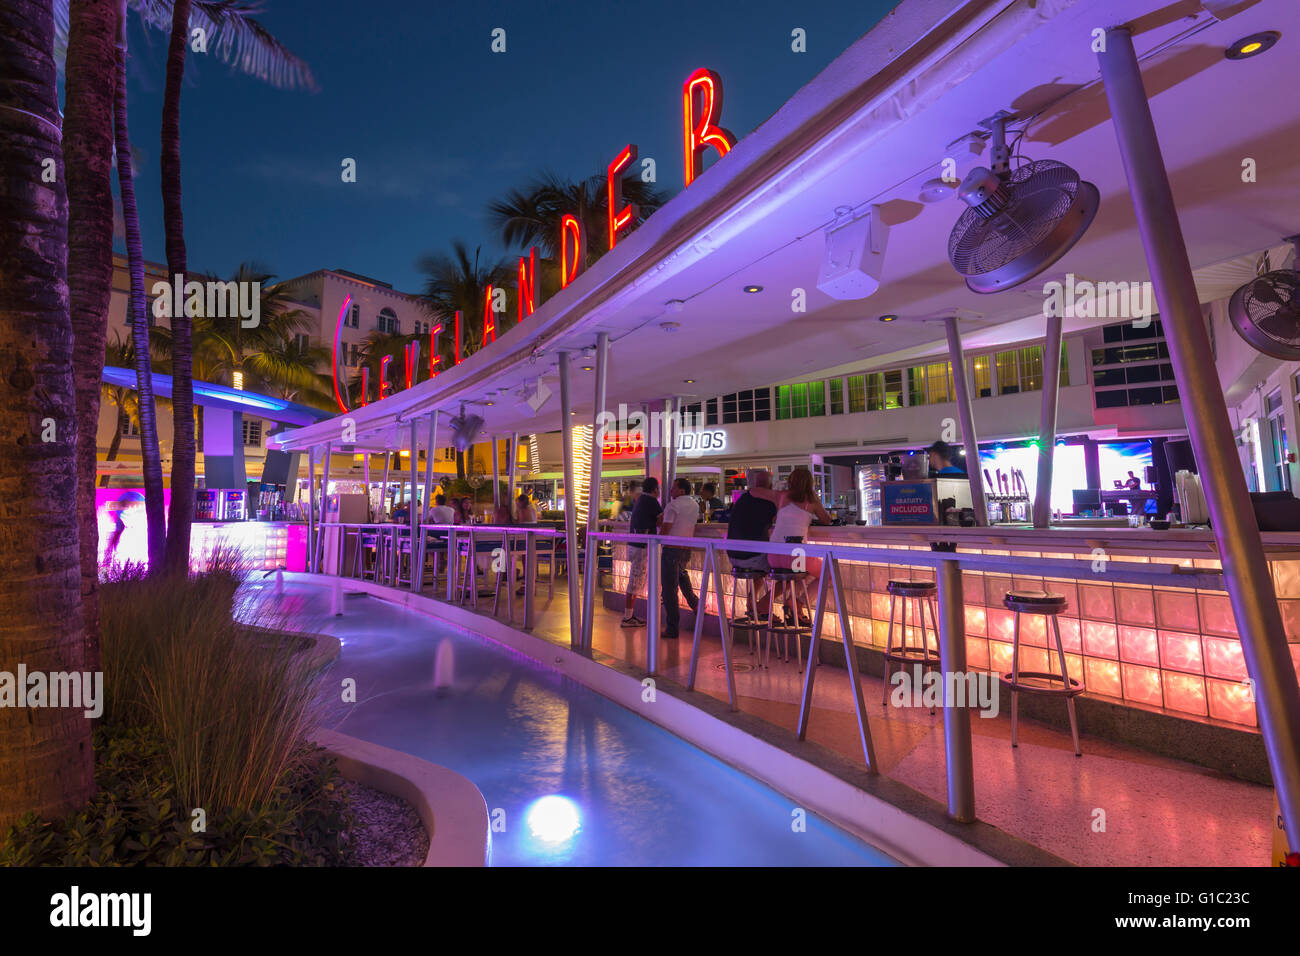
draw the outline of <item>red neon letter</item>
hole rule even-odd
[[[346,412],[350,410],[340,392],[338,381],[338,360],[340,344],[340,335],[343,322],[348,310],[351,300],[350,294],[346,294],[338,314],[333,342],[332,367],[332,382],[336,401],[341,412]]]
[[[391,385],[389,381],[389,376],[388,367],[392,357],[391,355],[384,355],[381,359],[380,368],[379,391],[379,399],[383,400],[391,389]]]
[[[702,171],[702,156],[705,148],[711,146],[717,149],[720,156],[725,156],[735,144],[735,137],[730,131],[716,125],[722,111],[723,94],[720,75],[706,68],[699,68],[687,79],[683,89],[683,138],[685,165],[685,185],[689,187]],[[695,103],[697,92],[701,100],[700,109],[696,112]]]
[[[461,349],[461,323],[462,313],[458,309],[455,314],[455,364],[460,364],[462,360]]]
[[[419,356],[419,345],[418,340],[408,343],[405,347],[404,353],[405,363],[405,387],[409,390],[415,383],[416,371],[418,366]]]
[[[493,286],[489,283],[485,288],[484,313],[483,325],[480,348],[484,347],[491,342],[495,342],[496,334],[493,307]]]
[[[440,323],[433,326],[430,331],[430,378],[435,377],[438,373],[437,367],[440,363],[440,356],[437,346],[437,340],[438,336],[443,330],[443,325]]]
[[[585,264],[586,252],[586,240],[585,231],[580,220],[571,214],[565,214],[561,221],[561,288],[567,287],[580,272]]]
[[[363,407],[368,405],[368,367],[362,365],[361,372],[361,390],[360,403]]]
[[[639,215],[639,207],[634,202],[622,208],[622,170],[636,161],[638,154],[637,146],[629,143],[609,165],[607,173],[607,201],[608,247],[611,251],[615,247],[618,232],[625,227],[636,220]]]
[[[518,303],[518,321],[522,322],[525,318],[532,315],[535,309],[536,247],[531,247],[528,258],[520,257],[518,271],[517,297]]]

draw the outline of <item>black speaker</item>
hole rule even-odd
[[[1183,470],[1198,473],[1191,445],[1189,439],[1169,439],[1164,444],[1165,453],[1171,475]]]
[[[1151,466],[1146,466],[1144,471],[1145,481],[1149,487],[1154,487],[1158,481],[1158,469],[1153,465]]]

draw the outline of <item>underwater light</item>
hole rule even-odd
[[[545,843],[562,843],[572,838],[581,828],[580,817],[577,806],[571,799],[557,795],[550,795],[537,800],[526,813],[526,822],[533,837]]]

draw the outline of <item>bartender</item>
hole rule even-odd
[[[965,469],[952,463],[952,449],[950,445],[939,439],[927,448],[931,472],[939,476],[956,477],[967,477]]]

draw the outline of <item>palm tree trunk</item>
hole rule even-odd
[[[0,194],[0,368],[0,448],[0,494],[8,501],[0,527],[0,670],[14,673],[21,662],[31,673],[82,670],[85,656],[75,501],[77,490],[76,401],[72,375],[73,339],[67,290],[67,214],[53,45],[54,23],[49,0],[9,0],[0,6],[0,110],[0,167],[6,179]],[[0,711],[0,832],[29,810],[49,819],[82,806],[94,791],[90,723],[79,710],[65,707],[5,708]],[[53,182],[43,175],[48,159],[55,158]],[[41,440],[52,419],[54,441]]]
[[[113,208],[111,186],[113,138],[112,115],[116,54],[115,46],[117,14],[115,0],[72,0],[66,70],[66,96],[63,149],[68,199],[68,280],[71,323],[74,335],[74,374],[78,429],[78,481],[77,500],[81,569],[81,585],[88,669],[99,670],[98,565],[98,526],[95,508],[97,438],[109,304],[111,295]]]
[[[173,371],[173,446],[171,476],[171,493],[166,562],[169,571],[187,572],[195,501],[196,442],[193,402],[192,365],[192,318],[183,314],[172,316],[173,350],[172,355]],[[174,281],[184,282],[187,269],[187,256],[183,228],[180,146],[180,102],[188,41],[191,0],[175,0],[167,63],[161,129],[161,186],[168,271]]]
[[[143,254],[134,190],[128,124],[126,77],[127,36],[126,31],[126,0],[118,0],[117,70],[114,120],[119,186],[121,196],[130,278],[129,314],[131,318],[139,407],[141,452],[146,507],[148,552],[150,568],[154,573],[163,567],[166,543],[163,482],[157,432],[144,284]]]

